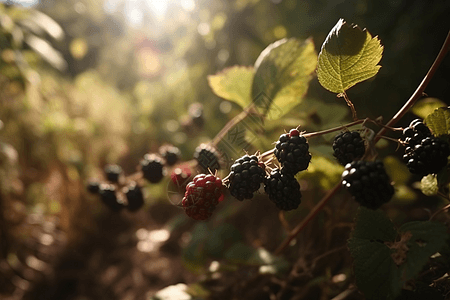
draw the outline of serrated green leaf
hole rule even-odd
[[[353,238],[359,238],[371,240],[379,240],[385,242],[390,241],[394,241],[397,235],[397,231],[395,229],[393,224],[390,220],[382,211],[369,209],[362,206],[357,209],[356,221],[355,228],[352,235]]]
[[[437,136],[445,135],[450,134],[450,109],[447,107],[440,107],[430,114],[425,118],[424,122],[431,130],[434,135]]]
[[[364,207],[360,207],[357,213],[355,227],[351,237],[348,242],[348,246],[354,261],[354,269],[357,285],[360,291],[364,293],[366,299],[392,299],[399,294],[401,289],[400,274],[396,265],[391,257],[391,250],[384,242],[391,242],[395,240],[397,233],[392,223],[386,215],[380,211],[375,211]]]
[[[410,232],[412,236],[407,243],[409,249],[407,253],[406,261],[402,266],[402,280],[406,281],[416,276],[422,269],[432,255],[440,250],[445,244],[448,238],[447,229],[442,223],[427,221],[415,221],[404,224],[398,230],[403,233]]]
[[[253,67],[234,66],[221,71],[214,75],[210,75],[207,77],[209,85],[215,94],[220,97],[233,102],[244,108],[251,104],[252,100],[251,93],[251,88],[255,72]]]
[[[262,51],[255,63],[255,68],[256,72],[252,87],[252,97],[254,102],[268,120],[275,120],[280,118],[295,106],[301,103],[307,91],[311,79],[317,63],[317,56],[312,39],[302,40],[292,38],[290,39],[282,39],[270,45]]]
[[[322,46],[318,59],[317,75],[320,83],[325,89],[335,93],[343,93],[348,89],[358,83],[368,79],[377,74],[381,66],[377,65],[382,57],[383,47],[377,37],[372,37],[370,33],[365,29],[361,30],[358,26],[348,24],[341,18],[330,32]]]
[[[445,107],[446,105],[445,103],[438,99],[429,97],[430,98],[425,98],[418,101],[415,104],[412,108],[411,111],[416,115],[423,119],[425,118],[435,110],[441,107]]]
[[[351,238],[348,243],[351,254],[354,259],[354,271],[358,288],[364,295],[366,299],[393,299],[401,292],[400,272],[391,257],[391,250],[383,243],[368,239]]]
[[[423,194],[427,196],[432,196],[437,194],[439,189],[438,185],[437,176],[432,174],[425,176],[421,179],[421,183],[420,187]]]
[[[243,243],[236,243],[230,247],[224,254],[224,258],[234,263],[239,263],[243,264],[247,262],[252,256],[255,251],[255,249]]]

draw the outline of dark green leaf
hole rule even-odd
[[[353,238],[357,238],[369,240],[379,240],[383,242],[390,241],[394,241],[397,235],[397,231],[395,230],[394,226],[387,216],[383,212],[379,210],[375,211],[361,206],[358,210],[356,220],[355,228],[352,235]]]
[[[217,258],[221,258],[224,254],[225,250],[233,244],[241,240],[242,240],[242,235],[237,228],[230,224],[225,223],[218,226],[211,231],[208,238],[206,242],[205,249],[210,257]]]
[[[226,259],[233,263],[239,263],[243,264],[247,262],[253,254],[255,251],[255,249],[243,243],[236,243],[233,245],[225,252],[224,257]]]
[[[317,57],[312,40],[308,39],[304,41],[293,38],[289,39],[282,39],[268,46],[260,55],[255,63],[256,72],[252,87],[252,97],[254,102],[268,120],[275,120],[280,118],[295,106],[301,103],[307,91],[311,79],[317,63]]]
[[[358,26],[348,24],[341,18],[328,35],[319,52],[317,73],[319,81],[323,87],[332,92],[337,93],[343,93],[348,89],[358,83],[368,79],[377,74],[381,66],[377,65],[382,57],[383,47],[377,37],[372,38],[371,34],[365,29],[361,30]]]

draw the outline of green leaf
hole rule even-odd
[[[438,184],[437,176],[432,174],[425,176],[422,178],[420,188],[423,194],[427,196],[432,196],[437,194],[439,189]]]
[[[233,244],[243,239],[241,232],[234,226],[230,224],[225,223],[220,225],[212,230],[209,235],[206,241],[205,249],[208,255],[213,258],[221,258],[224,254],[225,250]]]
[[[268,120],[277,120],[287,113],[295,106],[301,103],[307,91],[311,79],[317,63],[317,56],[312,39],[302,40],[292,38],[290,39],[282,39],[270,45],[262,51],[255,63],[255,68],[256,72],[252,87],[252,97],[254,102]]]
[[[408,248],[406,261],[402,266],[402,280],[406,281],[416,276],[422,269],[428,261],[431,255],[432,255],[439,251],[445,244],[448,237],[446,226],[441,223],[428,221],[413,221],[400,226],[399,231],[405,233],[410,232],[412,235],[406,244]]]
[[[207,77],[209,85],[216,95],[230,101],[234,102],[244,108],[251,104],[252,100],[251,93],[251,88],[255,72],[253,67],[234,66],[221,71],[214,75],[210,75]]]
[[[387,216],[380,211],[375,211],[364,207],[360,207],[357,214],[355,228],[351,237],[348,242],[349,249],[354,260],[354,269],[357,285],[360,291],[364,293],[366,299],[392,299],[400,293],[401,287],[399,271],[391,256],[392,251],[386,244],[386,242],[393,242],[397,235],[394,226]]]
[[[233,245],[225,252],[224,257],[226,259],[233,263],[239,263],[243,264],[247,262],[252,256],[255,251],[255,249],[243,243],[237,243]]]
[[[343,93],[348,89],[358,83],[368,79],[377,74],[381,66],[377,65],[382,57],[383,47],[377,37],[372,37],[370,33],[365,29],[361,30],[358,26],[348,24],[341,18],[330,32],[322,46],[318,59],[317,75],[320,83],[325,89],[335,93]]]
[[[435,136],[438,136],[450,134],[450,111],[448,107],[440,107],[426,117],[424,121],[425,123],[431,130]]]
[[[441,107],[445,107],[446,105],[445,103],[440,100],[436,98],[430,98],[432,97],[428,98],[425,98],[418,101],[416,103],[412,108],[412,112],[418,116],[423,119],[425,118],[435,110]]]

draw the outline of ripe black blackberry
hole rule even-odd
[[[346,164],[358,159],[362,157],[365,153],[365,148],[364,141],[358,131],[352,131],[350,132],[342,132],[335,137],[334,141],[332,146],[334,151],[333,156],[338,160],[340,164],[345,166]]]
[[[446,166],[448,161],[447,159],[450,154],[450,148],[448,143],[436,137],[427,137],[422,139],[420,143],[412,147],[410,146],[405,149],[405,153],[403,157],[404,161],[407,165],[408,168],[411,173],[423,176],[430,174],[436,174]]]
[[[277,159],[281,164],[284,170],[293,174],[295,174],[303,170],[307,169],[311,159],[311,155],[308,150],[309,150],[309,145],[306,138],[300,134],[297,129],[293,129],[287,134],[282,134],[277,142],[275,146],[274,153]]]
[[[242,157],[236,160],[234,164],[231,167],[231,171],[229,175],[229,188],[231,195],[240,201],[253,198],[253,194],[259,189],[261,184],[264,180],[265,172],[262,166],[258,162],[258,157],[255,155],[250,156],[246,154]]]
[[[114,164],[110,164],[105,166],[104,170],[107,180],[113,183],[118,183],[120,176],[122,173],[122,168],[118,165]]]
[[[386,172],[383,163],[380,161],[371,162],[367,161],[353,161],[345,166],[345,169],[342,175],[342,184],[350,193],[355,201],[356,201],[361,205],[373,209],[377,209],[383,204],[389,201],[394,194],[394,189]]]
[[[423,139],[427,137],[431,137],[432,135],[430,130],[420,119],[416,119],[411,122],[409,126],[403,130],[403,136],[402,140],[406,143],[406,145],[413,148],[415,145],[420,144]]]
[[[143,156],[145,157],[144,158],[140,163],[140,168],[143,174],[143,177],[147,180],[152,183],[157,183],[161,181],[165,175],[164,162],[161,157],[158,156],[154,154],[147,154]]]
[[[204,172],[208,172],[210,171],[214,173],[215,171],[220,169],[219,156],[219,155],[215,148],[208,144],[200,144],[195,150],[194,157],[197,161],[199,166],[202,170]]]
[[[121,200],[117,198],[115,185],[111,184],[104,183],[99,186],[99,192],[102,202],[106,205],[113,211],[117,212],[124,208],[124,204]]]
[[[181,153],[181,151],[177,147],[169,145],[165,145],[167,146],[162,146],[160,149],[160,153],[161,155],[165,160],[166,165],[171,166],[175,165],[178,161],[180,157]]]
[[[86,188],[89,193],[94,194],[98,194],[99,192],[99,187],[100,183],[97,181],[89,181],[87,184]]]
[[[123,189],[123,192],[127,198],[128,204],[126,207],[128,210],[133,212],[138,210],[142,207],[144,203],[144,199],[142,191],[140,187],[134,182],[133,182]]]
[[[265,191],[268,195],[270,200],[281,210],[287,211],[292,210],[297,208],[301,202],[302,195],[300,190],[300,186],[298,182],[292,173],[285,171],[283,167],[281,170],[277,168],[273,170],[269,176],[265,178],[264,182],[265,186],[264,187]]]

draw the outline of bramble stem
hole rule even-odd
[[[393,127],[406,113],[422,95],[423,92],[443,60],[449,49],[450,45],[450,30],[440,51],[431,67],[418,87],[409,99],[404,105],[393,117],[376,135],[373,141],[373,145],[377,143],[387,130],[387,127]],[[341,187],[340,182],[334,186],[334,188],[325,195],[321,200],[310,212],[303,221],[294,228],[291,233],[276,250],[274,254],[279,254],[288,246],[290,242],[319,212]],[[445,210],[447,206],[443,208]]]
[[[356,110],[353,103],[351,101],[348,97],[348,96],[345,91],[342,93],[340,93],[336,96],[344,98],[347,104],[350,108],[352,112],[352,117],[354,121],[358,120]]]
[[[431,221],[435,217],[442,212],[443,212],[448,209],[450,208],[450,204],[447,204],[447,205],[443,207],[437,211],[431,216],[429,220]]]
[[[354,122],[341,126],[325,130],[321,131],[314,132],[302,135],[306,138],[309,138],[325,134],[341,130],[346,128],[349,127],[360,124],[365,122],[366,120],[360,119],[362,120],[355,120]]]

